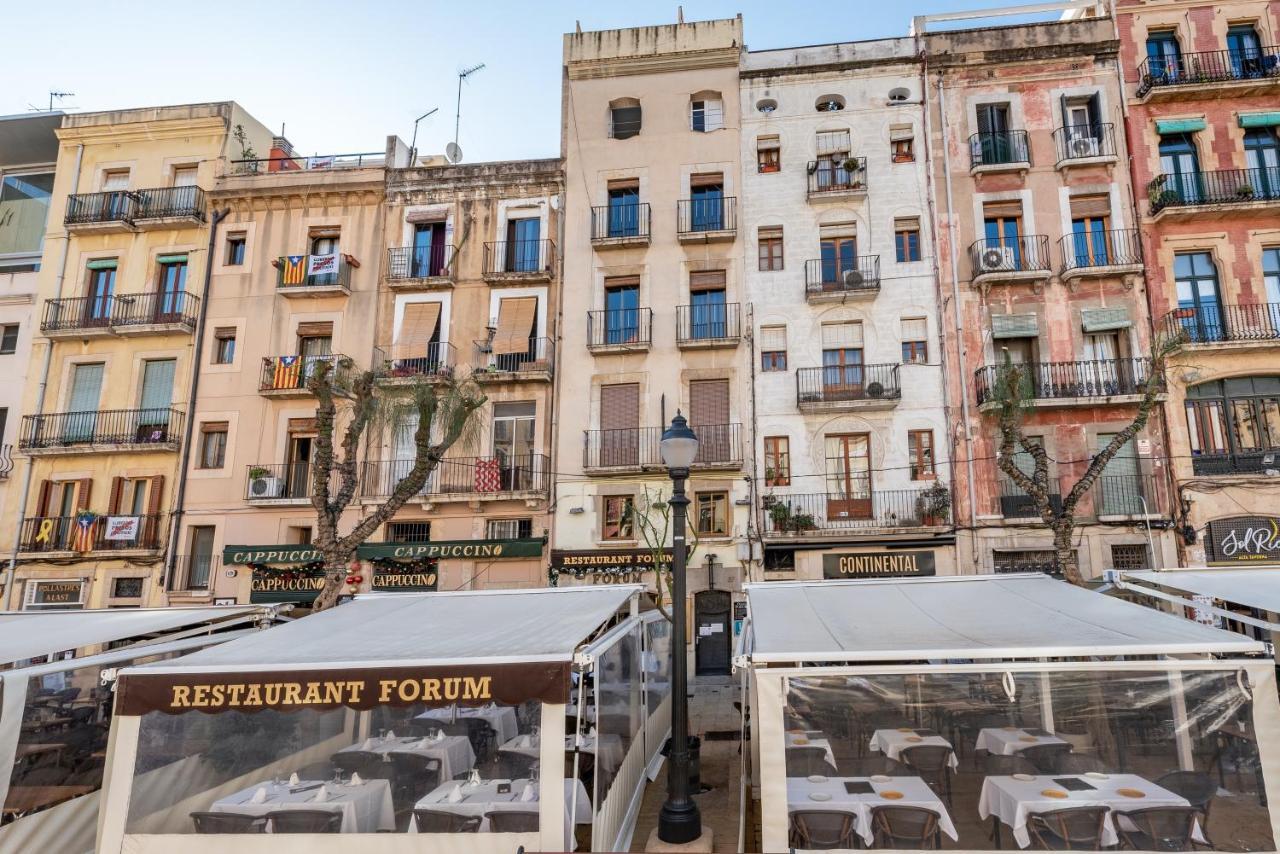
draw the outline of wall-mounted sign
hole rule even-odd
[[[578,579],[597,584],[622,583],[645,583],[647,578],[651,581],[655,567],[655,553],[648,549],[603,549],[599,550],[551,550],[550,571],[552,575],[568,574]],[[672,550],[664,548],[658,556],[660,560],[659,567],[664,570],[669,569],[673,556]]]
[[[223,564],[305,564],[323,561],[323,556],[320,551],[309,545],[279,545],[261,546],[229,545],[224,548]]]
[[[427,568],[414,568],[399,565],[393,561],[383,561],[374,567],[372,577],[372,590],[386,592],[437,591],[438,573],[434,565]]]
[[[27,580],[24,593],[24,609],[39,610],[78,609],[82,608],[86,582],[82,580]]]
[[[935,554],[931,551],[883,551],[864,553],[840,553],[823,555],[823,574],[826,579],[887,578],[894,577],[930,576],[935,574]]]
[[[1213,565],[1223,565],[1245,563],[1280,562],[1280,517],[1268,516],[1239,516],[1209,521],[1208,526],[1208,564]]]
[[[482,560],[541,556],[544,545],[542,538],[524,538],[526,539],[440,541],[405,543],[366,543],[357,547],[357,556],[364,559],[388,558],[395,559],[478,559]]]
[[[302,566],[276,567],[261,564],[252,566],[251,591],[250,602],[255,603],[277,603],[281,602],[302,603],[311,603],[319,594],[325,582],[323,567],[312,564]]]

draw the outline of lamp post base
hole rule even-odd
[[[683,803],[667,801],[660,808],[657,831],[658,838],[665,842],[680,845],[697,840],[703,831],[698,806],[690,799],[686,799]]]
[[[708,854],[713,851],[714,841],[714,834],[710,827],[702,826],[698,828],[701,834],[690,842],[682,843],[670,843],[662,841],[659,835],[659,829],[655,828],[650,834],[644,849],[645,852],[688,852],[688,854]]]

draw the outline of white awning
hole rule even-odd
[[[176,632],[185,628],[216,623],[265,611],[261,606],[226,606],[194,608],[124,609],[7,612],[0,615],[0,665],[45,655],[142,636]]]
[[[1256,567],[1244,569],[1197,569],[1125,572],[1121,576],[1123,582],[1140,582],[1195,595],[1204,595],[1228,603],[1280,614],[1280,567]],[[1142,590],[1136,586],[1129,589]]]
[[[370,595],[332,609],[173,661],[143,666],[138,672],[178,671],[259,670],[310,667],[471,664],[506,662],[570,661],[578,647],[643,589],[638,584],[555,588],[410,594]]]
[[[1262,645],[1237,634],[1218,630],[1036,574],[838,582],[776,582],[746,585],[749,602],[754,662],[884,662],[932,659],[989,659],[1260,652]]]

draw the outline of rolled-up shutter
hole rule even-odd
[[[908,318],[901,320],[901,335],[903,341],[922,341],[927,339],[927,319],[923,318]]]
[[[1121,307],[1103,308],[1082,309],[1081,313],[1083,332],[1091,333],[1123,329],[1131,327],[1132,323],[1127,308]]]
[[[726,272],[722,270],[715,270],[711,271],[690,272],[689,283],[690,291],[713,290],[723,289],[726,284]]]
[[[602,385],[600,400],[600,429],[605,430],[633,429],[639,426],[639,384],[634,384]]]
[[[728,424],[730,419],[730,396],[729,381],[724,379],[694,381],[690,382],[690,412],[689,421],[691,425],[715,426]]]
[[[297,331],[297,337],[332,337],[333,331],[333,322],[304,322],[298,324]]]
[[[863,346],[863,331],[861,322],[843,322],[841,323],[826,323],[822,325],[822,347],[827,348],[842,348],[853,347],[857,348]]]
[[[993,339],[1039,337],[1037,316],[1033,314],[1020,314],[1018,315],[992,315],[991,322]]]
[[[787,326],[761,326],[760,335],[760,351],[765,352],[772,352],[785,351],[787,347]]]
[[[1022,204],[1020,200],[1008,200],[983,203],[983,215],[987,218],[1001,217],[1005,218],[1018,217],[1022,215]]]
[[[901,141],[913,139],[914,133],[912,125],[908,124],[895,124],[890,126],[890,141]]]
[[[1071,196],[1070,201],[1070,211],[1073,219],[1084,218],[1102,218],[1110,215],[1111,211],[1110,197],[1106,195],[1089,195],[1087,196]]]
[[[525,353],[529,348],[529,341],[532,336],[537,307],[537,297],[522,297],[501,299],[499,310],[498,327],[492,343],[492,353],[496,355]]]

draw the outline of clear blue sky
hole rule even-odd
[[[64,103],[67,109],[84,111],[234,99],[274,131],[284,124],[287,137],[304,154],[382,151],[387,133],[411,136],[414,118],[436,105],[441,110],[419,127],[419,150],[440,152],[453,135],[457,71],[482,61],[487,66],[464,86],[461,143],[468,161],[557,156],[559,147],[562,33],[572,31],[577,20],[585,30],[674,23],[678,2],[547,0],[533,3],[472,0],[386,3],[328,2],[207,3],[178,0],[127,3],[80,0],[11,4],[5,11],[6,42],[0,115],[26,112],[32,104],[47,106],[49,89],[74,92]],[[757,49],[906,35],[912,15],[1003,5],[996,0],[827,0],[807,3],[704,0],[683,0],[686,21],[743,14],[747,47]]]

